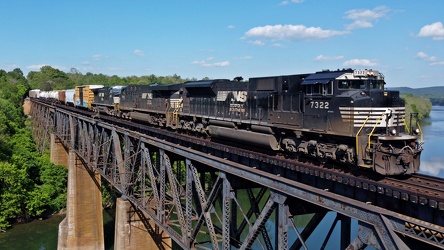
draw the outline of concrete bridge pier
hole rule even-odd
[[[66,149],[60,140],[55,134],[51,134],[50,137],[50,161],[54,164],[58,165],[62,165],[66,167],[68,167],[68,153]]]
[[[164,233],[156,229],[155,224],[146,218],[141,219],[135,209],[130,202],[118,197],[116,201],[115,237],[114,244],[115,249],[129,250],[144,249],[171,249],[171,239]]]
[[[58,243],[58,249],[68,250],[79,249],[104,249],[103,215],[102,212],[102,200],[100,187],[101,183],[100,174],[92,170],[85,164],[84,164],[73,150],[69,150],[68,157],[68,177],[67,212],[66,218],[59,224]]]

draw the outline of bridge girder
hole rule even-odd
[[[213,249],[228,249],[232,246],[243,249],[249,249],[255,242],[265,249],[292,249],[305,246],[306,240],[328,211],[337,212],[337,218],[332,226],[332,230],[339,219],[345,231],[350,230],[350,224],[347,219],[358,219],[359,234],[351,243],[349,239],[340,244],[343,249],[345,245],[359,249],[369,244],[378,249],[409,249],[407,241],[422,242],[439,247],[443,247],[442,228],[374,206],[290,180],[234,162],[227,161],[218,157],[200,152],[105,123],[93,118],[85,117],[60,109],[55,110],[33,103],[33,135],[37,142],[45,140],[46,133],[40,130],[53,131],[64,144],[76,152],[84,162],[100,173],[124,198],[128,200],[149,219],[156,223],[156,229],[150,231],[163,230],[182,248],[187,249],[211,247]],[[301,234],[294,225],[292,212],[295,205],[288,202],[293,196],[302,203],[308,203],[318,208],[316,214]],[[263,228],[273,212],[276,217],[275,244],[272,243]],[[243,209],[236,197],[239,190],[250,190],[250,208]],[[289,245],[288,238],[289,230],[298,236],[296,240]],[[257,195],[251,194],[251,187],[261,187]],[[415,228],[433,232],[426,236]],[[241,214],[242,222],[238,222],[236,214]],[[40,143],[38,147],[44,147],[44,143]],[[238,185],[240,179],[244,186]],[[47,121],[54,122],[52,127]]]

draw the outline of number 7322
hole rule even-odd
[[[311,101],[310,103],[310,107],[316,109],[329,109],[329,102],[315,101]]]

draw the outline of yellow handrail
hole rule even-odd
[[[178,104],[174,109],[172,116],[173,115],[172,119],[175,126],[176,125],[179,123],[179,119],[178,115],[179,115],[180,106]]]
[[[368,120],[370,116],[369,115],[361,127],[358,131],[356,135],[356,156],[358,156],[359,152],[358,150],[359,146],[359,141],[358,137],[360,133],[364,127]]]
[[[376,122],[371,132],[368,136],[368,149],[370,149],[370,139],[374,131],[379,123],[383,116],[385,116],[385,113],[381,115]]]
[[[408,134],[410,134],[410,130],[405,120],[405,118],[403,115],[402,120],[404,122],[405,128]]]

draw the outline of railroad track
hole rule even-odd
[[[409,177],[411,178],[403,179],[387,178],[383,180],[391,186],[396,186],[404,190],[410,190],[410,197],[416,196],[419,198],[415,201],[423,205],[427,205],[427,202],[431,202],[431,206],[433,207],[438,205],[438,201],[444,200],[444,180],[441,178],[426,175],[422,174],[415,174]],[[444,210],[444,207],[441,207],[440,210]]]
[[[291,178],[295,181],[325,189],[334,192],[330,187],[339,184],[351,188],[359,189],[372,194],[374,200],[367,201],[362,199],[363,202],[370,202],[378,207],[378,198],[385,196],[397,202],[408,202],[422,206],[426,206],[433,210],[444,211],[444,179],[421,174],[415,174],[410,176],[394,177],[385,177],[373,172],[362,170],[357,170],[353,171],[347,168],[334,165],[322,165],[306,160],[301,161],[295,158],[286,156],[260,149],[259,151],[255,148],[239,148],[237,144],[233,143],[223,144],[219,142],[184,134],[166,129],[133,122],[129,120],[123,120],[115,117],[103,115],[98,116],[93,112],[72,107],[67,107],[63,105],[55,105],[56,107],[89,116],[95,116],[96,119],[155,137],[210,153],[230,161],[241,162],[249,162],[254,164],[258,171],[266,171],[280,176],[286,178]],[[319,181],[314,181],[308,176],[315,176],[327,182],[319,184]],[[286,174],[289,169],[298,175],[290,174]]]

